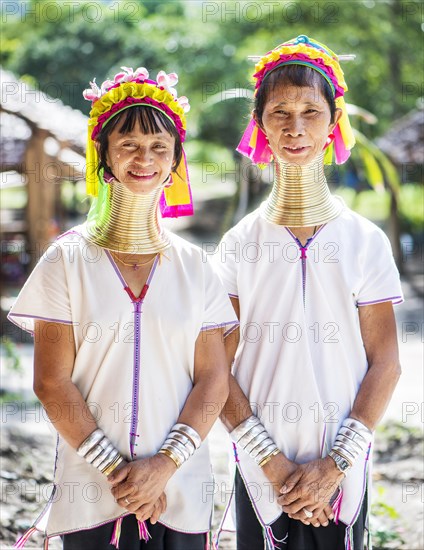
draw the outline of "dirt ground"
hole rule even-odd
[[[403,285],[406,301],[396,308],[399,344],[403,374],[382,423],[381,427],[377,430],[373,470],[373,504],[371,512],[374,550],[424,550],[424,450],[423,427],[424,417],[423,388],[423,296],[416,293],[416,287],[422,288],[422,276],[411,284],[404,280]],[[34,395],[31,390],[32,380],[32,347],[30,343],[19,346],[18,352],[25,371],[19,375],[12,375],[2,366],[2,388],[17,395],[24,395],[26,400],[23,404],[3,395],[3,403],[0,407],[2,417],[0,483],[0,549],[11,548],[17,537],[27,529],[38,515],[50,493],[53,470],[55,439],[34,400]],[[231,486],[225,442],[227,437],[222,426],[218,421],[210,436],[210,446],[218,490],[215,496],[215,527],[219,524]],[[233,535],[226,533],[220,538],[220,550],[235,550],[235,540]],[[38,536],[30,539],[27,544],[28,548],[42,548],[42,538]],[[61,549],[60,539],[50,541],[49,550]]]
[[[373,526],[376,533],[381,532],[374,540],[374,549],[419,550],[424,549],[422,489],[424,478],[422,459],[423,445],[422,434],[418,428],[406,428],[402,425],[390,423],[379,430],[377,434],[373,476],[374,484]],[[29,527],[42,508],[51,488],[55,440],[54,436],[34,422],[32,426],[12,422],[2,429],[1,500],[1,523],[0,532],[1,548],[5,549],[12,546],[19,534]],[[215,465],[218,491],[216,495],[215,526],[222,516],[225,501],[231,482],[228,471],[228,460],[223,443],[224,429],[218,425],[211,436],[212,457]],[[220,550],[235,550],[235,538],[226,532],[221,538]],[[31,538],[27,544],[28,548],[42,548],[42,538],[38,535]],[[48,548],[52,550],[61,548],[60,539],[52,539]],[[32,408],[34,418],[39,414]]]

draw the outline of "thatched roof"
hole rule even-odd
[[[17,166],[22,162],[26,144],[34,129],[46,130],[47,135],[56,140],[60,149],[67,148],[82,155],[85,149],[86,139],[87,117],[79,111],[63,104],[60,100],[52,98],[40,91],[32,88],[24,82],[18,79],[10,72],[0,68],[1,101],[0,112],[0,169],[5,170]]]
[[[403,117],[394,122],[389,131],[381,137],[376,140],[377,144],[395,164],[400,165],[405,163],[422,164],[424,157],[424,108],[412,111]]]

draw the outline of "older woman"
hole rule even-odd
[[[114,545],[120,549],[203,550],[210,527],[213,501],[203,499],[203,485],[212,481],[206,437],[228,395],[228,370],[222,335],[239,324],[227,295],[200,249],[162,228],[158,214],[159,203],[163,215],[184,215],[192,212],[184,150],[186,97],[178,98],[174,87],[178,76],[161,71],[153,81],[145,69],[125,69],[113,79],[84,92],[86,99],[92,100],[87,151],[87,189],[95,198],[86,222],[59,237],[36,266],[10,313],[11,320],[35,333],[34,389],[58,432],[55,490],[46,526],[37,521],[33,528],[45,530],[47,538],[61,534],[65,550],[102,550]],[[205,402],[218,404],[206,413]],[[31,530],[18,544],[23,545]]]
[[[337,164],[345,161],[354,142],[343,99],[347,87],[337,56],[327,47],[302,35],[275,48],[259,60],[254,76],[256,82],[255,105],[251,121],[238,149],[257,163],[275,162],[275,181],[269,197],[224,236],[216,257],[223,281],[240,318],[240,331],[227,340],[228,354],[235,357],[229,399],[221,415],[233,439],[237,466],[235,499],[238,550],[258,550],[283,541],[285,550],[362,550],[367,512],[368,465],[372,444],[372,432],[385,411],[400,374],[393,305],[402,301],[402,294],[388,239],[378,227],[347,208],[343,201],[330,193],[324,171],[324,160],[330,163],[333,150]]]

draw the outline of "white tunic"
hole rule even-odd
[[[126,284],[110,254],[103,249],[86,241],[78,227],[59,238],[40,260],[21,292],[9,315],[10,319],[26,330],[33,331],[35,319],[51,320],[57,323],[72,324],[76,345],[76,357],[72,377],[104,432],[125,457],[141,458],[156,454],[176,421],[193,386],[195,342],[200,332],[223,326],[229,331],[237,325],[237,319],[224,288],[200,249],[175,235],[171,235],[171,246],[159,262],[155,259],[148,282],[149,287],[144,299],[136,304],[124,289]],[[59,438],[57,466],[55,476],[56,490],[47,523],[47,536],[98,526],[121,516],[124,511],[114,500],[105,477],[76,453],[63,439]],[[189,533],[206,532],[210,529],[214,498],[204,499],[204,485],[212,482],[208,445],[204,441],[199,450],[172,476],[166,487],[167,509],[159,521],[171,528]],[[48,337],[55,338],[54,326],[50,326]]]
[[[282,452],[291,460],[302,463],[326,456],[331,448],[341,423],[349,414],[361,383],[367,371],[367,360],[359,326],[358,306],[388,301],[400,304],[402,297],[398,272],[393,259],[389,242],[383,232],[372,223],[345,207],[340,216],[323,226],[302,250],[300,244],[287,228],[267,221],[263,216],[263,206],[248,215],[224,236],[214,258],[228,293],[240,300],[240,342],[234,362],[233,372],[254,410]],[[259,466],[243,451],[239,449],[240,470],[248,486],[259,519],[268,526],[282,514],[269,483]],[[340,519],[349,526],[354,522],[361,507],[366,479],[367,457],[361,455],[343,483]]]

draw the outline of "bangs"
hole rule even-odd
[[[172,121],[161,111],[150,106],[141,105],[132,106],[120,112],[115,116],[109,119],[102,129],[97,139],[99,146],[99,156],[98,173],[103,168],[106,172],[113,173],[107,162],[107,153],[109,136],[118,125],[122,124],[118,132],[123,135],[131,133],[138,124],[143,135],[163,133],[161,132],[165,131],[175,138],[174,157],[174,168],[180,164],[183,154],[182,144],[180,136],[177,129]]]
[[[269,99],[270,95],[274,92],[276,87],[282,84],[289,86],[318,88],[324,97],[330,108],[331,118],[332,122],[334,118],[336,106],[332,90],[325,78],[318,72],[310,67],[301,65],[292,64],[279,66],[268,74],[263,81],[257,92],[255,99],[255,107],[259,120],[262,122],[263,111],[266,103]]]
[[[117,126],[119,122],[123,122],[119,132],[124,135],[131,132],[138,123],[143,134],[155,134],[163,132],[164,130],[173,136],[175,136],[176,130],[174,123],[161,111],[150,106],[142,105],[138,105],[136,106],[131,106],[112,118],[107,126],[111,126],[109,133]]]
[[[305,66],[292,64],[294,65],[287,65],[278,67],[267,76],[262,84],[268,84],[273,91],[276,85],[282,83],[299,87],[314,87],[317,85],[321,86],[321,81],[328,85],[323,77],[318,72],[311,68]]]

